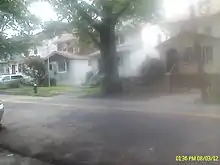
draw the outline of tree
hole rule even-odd
[[[15,54],[25,53],[32,43],[32,36],[30,36],[30,35],[33,30],[38,24],[39,22],[36,17],[31,14],[28,9],[29,1],[27,0],[1,0],[0,3],[0,54],[1,54],[0,58],[7,58]]]
[[[46,70],[45,63],[44,65],[44,60],[39,57],[34,56],[26,58],[23,64],[23,72],[27,75],[35,79],[36,83],[40,85],[42,81],[45,77],[47,71]]]
[[[110,94],[119,90],[115,87],[119,84],[117,65],[116,52],[116,48],[115,27],[121,23],[130,20],[147,21],[153,18],[153,14],[156,9],[158,5],[157,0],[68,0],[70,1],[62,0],[48,0],[54,7],[57,12],[59,18],[66,21],[70,24],[74,25],[75,28],[77,28],[78,32],[83,31],[84,34],[88,34],[100,50],[101,54],[102,67],[102,71],[104,74],[103,83],[102,81],[103,92]]]

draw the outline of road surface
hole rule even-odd
[[[97,100],[81,100],[77,99],[73,100],[63,99],[55,100],[28,98],[5,98],[6,113],[4,118],[5,128],[0,134],[0,144],[6,149],[53,164],[71,165],[76,164],[103,165],[107,164],[112,165],[171,165],[178,164],[176,161],[176,156],[190,155],[193,156],[220,156],[220,115],[218,106],[206,106],[193,103],[194,95],[175,95],[177,96],[162,97],[144,102]],[[209,164],[220,164],[220,162],[209,162]],[[201,164],[201,162],[193,162],[193,164]]]

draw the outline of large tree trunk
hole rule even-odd
[[[104,76],[102,80],[102,90],[104,93],[105,94],[113,94],[117,93],[121,91],[121,86],[119,81],[118,70],[118,61],[116,47],[115,26],[111,24],[110,20],[109,22],[105,22],[102,27],[100,33],[100,41],[101,61],[101,72],[102,72]]]

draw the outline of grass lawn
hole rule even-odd
[[[77,88],[73,90],[72,91],[72,92],[77,93],[78,97],[83,97],[95,95],[101,93],[101,88],[99,87],[94,87],[92,88],[86,87],[82,88]]]
[[[13,88],[7,89],[3,87],[0,87],[0,92],[7,94],[16,95],[21,95],[34,96],[49,97],[58,95],[69,91],[73,90],[73,87],[69,86],[55,86],[53,87],[38,87],[38,93],[36,94],[34,93],[33,88],[34,87],[27,87]]]

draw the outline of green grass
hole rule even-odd
[[[77,93],[78,98],[79,97],[82,97],[89,96],[97,94],[101,92],[101,88],[100,87],[88,88],[90,87],[86,87],[84,88],[76,88],[72,90],[73,93]]]
[[[73,87],[69,86],[55,86],[53,87],[38,87],[38,91],[36,95],[34,92],[33,87],[25,87],[15,88],[5,89],[4,87],[0,87],[0,91],[1,91],[7,94],[16,95],[21,95],[32,96],[49,97],[58,95],[69,91],[73,90]]]
[[[207,99],[206,98],[205,103],[210,104],[220,104],[220,93],[211,93]]]

